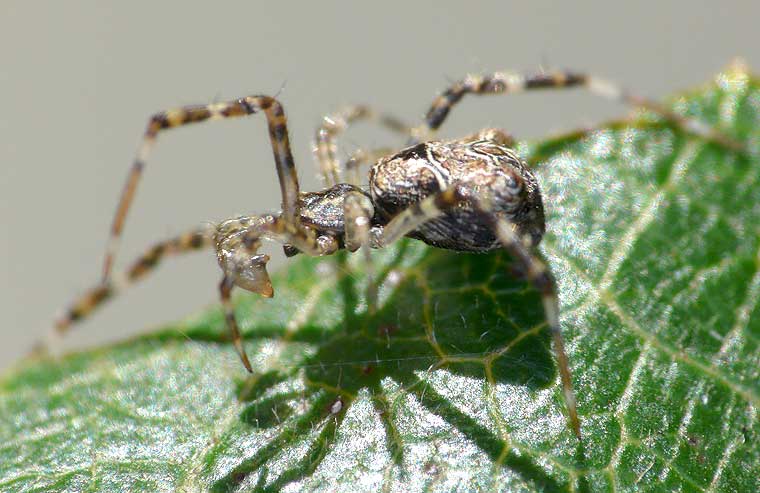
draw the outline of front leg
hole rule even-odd
[[[267,119],[270,138],[282,195],[283,214],[293,223],[297,225],[299,186],[294,161],[289,142],[286,119],[282,105],[275,99],[269,96],[259,95],[221,103],[187,106],[157,113],[149,119],[142,141],[123,188],[113,220],[103,266],[103,283],[107,282],[117,252],[125,221],[131,205],[149,154],[161,132],[169,129],[205,121],[209,121],[241,117],[263,112]]]

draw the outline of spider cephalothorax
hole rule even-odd
[[[265,267],[269,257],[257,251],[264,239],[283,243],[286,254],[330,255],[341,249],[364,249],[371,274],[370,248],[381,248],[406,235],[445,249],[481,252],[503,247],[511,253],[525,277],[536,286],[542,297],[548,326],[552,333],[571,427],[579,438],[580,430],[569,365],[560,328],[556,285],[549,270],[533,251],[545,231],[543,206],[538,184],[530,169],[512,149],[512,139],[502,131],[487,129],[459,140],[440,141],[430,138],[465,94],[508,93],[532,89],[583,86],[598,94],[654,110],[676,126],[736,149],[736,143],[697,121],[678,116],[658,104],[634,96],[601,79],[568,72],[523,75],[506,73],[467,76],[436,97],[421,126],[412,129],[391,116],[377,115],[365,106],[352,106],[325,118],[316,135],[316,156],[327,187],[319,192],[301,193],[289,142],[285,115],[281,104],[270,96],[251,96],[223,103],[185,107],[158,113],[149,119],[144,138],[125,185],[114,219],[104,265],[103,282],[75,301],[56,325],[55,334],[63,334],[76,321],[86,316],[121,287],[146,275],[165,256],[214,246],[223,275],[219,290],[235,347],[247,370],[252,371],[236,322],[229,296],[234,285],[270,297],[274,291]],[[206,120],[240,117],[261,112],[266,115],[282,196],[282,209],[279,213],[235,217],[211,228],[201,227],[153,246],[115,280],[111,276],[111,268],[125,220],[149,151],[162,130]],[[411,143],[399,152],[385,149],[355,152],[342,169],[336,158],[336,138],[352,121],[373,118],[393,131],[404,133]],[[363,162],[372,162],[366,188],[362,187],[360,167]],[[376,287],[371,281],[367,304],[372,309]]]

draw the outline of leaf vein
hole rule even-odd
[[[705,374],[710,376],[730,389],[748,402],[756,406],[760,405],[760,399],[752,390],[748,389],[727,377],[723,372],[716,368],[696,361],[681,350],[677,350],[666,343],[658,339],[656,335],[644,330],[617,302],[613,293],[609,291],[603,291],[590,280],[582,270],[577,267],[571,260],[560,256],[555,250],[552,254],[559,258],[563,258],[569,267],[580,277],[584,278],[589,285],[597,294],[601,303],[619,318],[624,327],[645,341],[649,341],[657,348],[673,359],[681,361]],[[544,248],[552,249],[552,245],[544,242]]]
[[[666,182],[658,187],[657,191],[628,229],[616,242],[616,246],[610,256],[607,269],[603,275],[599,284],[600,290],[608,290],[615,276],[633,248],[636,240],[641,234],[652,222],[656,216],[655,212],[659,208],[668,192],[674,189],[686,174],[689,165],[705,145],[697,141],[691,141],[680,151],[678,156],[675,160],[670,173]]]

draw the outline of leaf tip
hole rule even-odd
[[[733,89],[746,86],[750,79],[750,68],[746,61],[740,57],[735,57],[729,62],[728,66],[717,75],[716,80],[718,85],[724,90]]]
[[[730,74],[739,74],[748,75],[750,71],[748,64],[744,58],[740,56],[735,56],[729,63],[724,72]]]

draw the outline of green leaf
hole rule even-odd
[[[155,333],[113,346],[66,356],[60,361],[28,360],[0,380],[0,491],[760,491],[760,429],[757,412],[760,401],[760,273],[760,165],[760,85],[737,67],[716,78],[716,83],[673,100],[676,112],[697,117],[752,147],[743,155],[683,134],[648,116],[518,149],[539,170],[548,214],[548,233],[539,250],[559,280],[562,316],[583,427],[583,445],[569,429],[540,299],[534,288],[515,277],[509,256],[457,254],[406,241],[372,255],[383,280],[379,313],[367,315],[362,255],[339,255],[332,259],[297,258],[274,279],[275,299],[239,295],[236,307],[257,374],[248,378],[228,341],[218,307]]]

